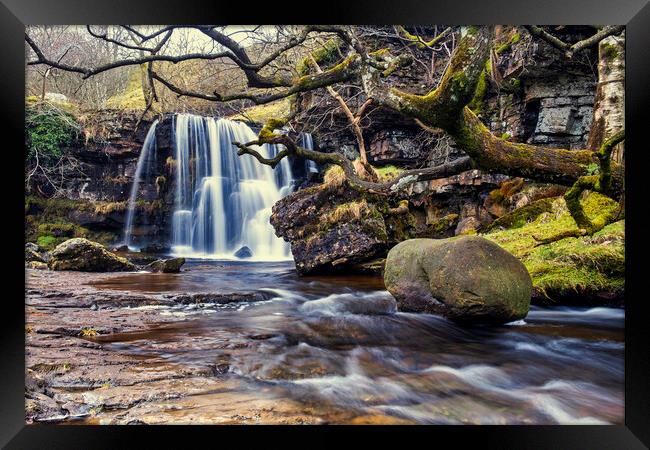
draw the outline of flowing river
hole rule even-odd
[[[443,424],[477,423],[484,424],[621,424],[624,420],[624,310],[608,308],[533,307],[525,320],[498,327],[461,327],[439,316],[396,312],[380,278],[353,276],[297,277],[291,262],[263,263],[228,261],[189,260],[181,274],[136,273],[117,276],[94,283],[95,288],[163,295],[178,293],[263,291],[265,300],[249,303],[156,306],[179,320],[140,331],[107,335],[100,340],[106,349],[191,366],[214,366],[222,376],[243,380],[240,388],[253,395],[268,395],[327,410],[386,416],[410,423]]]

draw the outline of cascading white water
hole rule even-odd
[[[252,260],[283,260],[291,257],[289,244],[276,236],[269,221],[273,204],[292,191],[292,177],[290,165],[286,158],[274,170],[269,166],[261,164],[251,155],[239,156],[233,142],[247,143],[256,139],[256,134],[244,123],[189,114],[179,114],[175,117],[176,171],[176,191],[175,208],[172,219],[172,250],[176,255],[193,257],[231,258],[238,249],[246,246],[253,252]],[[279,150],[274,144],[255,147],[264,157],[274,157]]]
[[[151,174],[151,168],[155,166],[157,155],[157,149],[155,136],[158,120],[155,120],[149,129],[145,138],[137,164],[133,182],[130,193],[124,231],[124,244],[128,246],[130,250],[135,250],[137,247],[134,242],[134,222],[135,208],[139,190],[142,181],[147,179]]]
[[[312,134],[302,132],[300,135],[300,145],[305,148],[309,150],[313,150],[314,148]],[[305,160],[305,168],[307,173],[318,173],[318,169],[316,163],[311,160]]]

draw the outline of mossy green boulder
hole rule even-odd
[[[387,257],[384,278],[386,288],[397,299],[398,309],[402,311],[441,314],[452,320],[462,322],[504,323],[524,318],[529,311],[532,287],[531,279],[525,267],[519,260],[495,243],[478,236],[459,236],[446,239],[414,239],[403,241],[391,249]]]
[[[126,259],[118,256],[110,252],[102,245],[84,238],[74,238],[66,241],[58,245],[51,253],[48,265],[51,270],[65,270],[95,272],[130,271],[136,269],[135,265],[130,262]]]

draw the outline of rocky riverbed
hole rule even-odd
[[[297,277],[290,263],[250,263],[189,260],[181,273],[86,273],[26,269],[26,421],[105,424],[151,424],[174,423],[202,424],[447,423],[623,423],[623,310],[610,308],[533,308],[524,320],[498,327],[462,327],[436,315],[395,312],[394,300],[384,289],[380,277]]]

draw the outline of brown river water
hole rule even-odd
[[[109,278],[93,285],[99,288],[162,295],[177,293],[264,291],[268,300],[250,303],[157,306],[180,320],[141,331],[101,336],[97,339],[108,349],[192,366],[211,365],[226,376],[244,380],[240,387],[250,395],[266,395],[363,414],[388,416],[414,423],[449,424],[471,423],[492,424],[589,424],[624,423],[624,310],[609,308],[532,307],[527,319],[498,327],[461,327],[439,316],[395,312],[390,295],[384,290],[381,278],[353,276],[298,277],[291,263],[251,263],[190,260],[180,274],[135,273]]]

